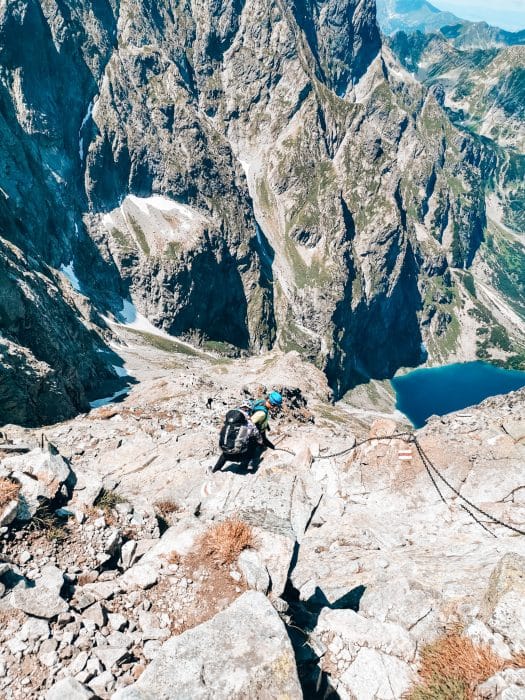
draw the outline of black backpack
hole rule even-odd
[[[223,453],[228,455],[241,454],[247,451],[249,447],[251,432],[246,415],[241,409],[233,409],[228,411],[225,418],[225,422],[220,432],[219,445]]]

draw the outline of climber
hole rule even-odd
[[[221,469],[227,461],[240,462],[241,468],[247,471],[251,462],[253,471],[255,471],[265,448],[275,449],[275,447],[267,437],[266,433],[270,430],[269,423],[269,415],[275,415],[282,407],[282,395],[276,391],[271,391],[266,398],[260,399],[251,403],[246,403],[237,409],[230,410],[226,415],[225,424],[221,430],[219,442],[222,453],[211,471],[213,473]]]

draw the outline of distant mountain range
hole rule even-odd
[[[425,32],[435,30],[447,25],[453,25],[463,22],[460,18],[449,12],[443,12],[425,0],[377,0],[377,18],[380,27],[385,34],[390,35],[400,30],[407,31],[419,30]]]
[[[425,0],[377,0],[377,17],[380,28],[386,35],[392,35],[399,31],[411,32],[418,31],[425,33],[441,30],[445,36],[454,42],[457,48],[486,48],[498,46],[509,46],[525,43],[525,30],[517,32],[510,32],[490,25],[485,22],[473,22],[459,18],[452,13],[440,10]]]

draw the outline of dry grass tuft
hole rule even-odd
[[[54,540],[61,542],[67,539],[69,531],[65,522],[59,518],[47,502],[39,505],[27,527],[30,532],[43,532],[45,536],[49,541]]]
[[[502,659],[488,646],[474,644],[470,639],[459,634],[452,633],[423,648],[421,655],[421,666],[419,670],[420,684],[409,693],[408,700],[473,700],[476,687],[498,672],[511,667],[521,667],[524,661],[523,654],[508,660]]]
[[[465,682],[459,679],[436,676],[423,685],[419,685],[408,695],[408,700],[468,700],[472,697]]]
[[[114,491],[110,490],[103,489],[97,498],[94,503],[95,508],[98,508],[102,510],[107,514],[118,504],[125,503],[126,499],[122,497]]]
[[[177,551],[173,550],[173,551],[166,555],[165,558],[168,564],[176,565],[181,563],[181,558]]]
[[[512,668],[522,669],[525,668],[525,652],[521,652],[518,654],[514,654],[512,660]]]
[[[106,406],[98,408],[94,413],[94,417],[103,420],[107,420],[111,418],[120,413],[120,408],[116,406],[110,406]]]
[[[176,503],[168,499],[164,499],[154,503],[154,508],[161,516],[165,518],[165,517],[180,511],[180,506]]]
[[[200,544],[202,550],[205,555],[220,564],[230,564],[234,562],[242,551],[247,548],[254,548],[255,544],[255,539],[252,528],[247,524],[239,520],[229,519],[212,526],[204,534],[201,539]]]
[[[0,478],[0,508],[7,506],[7,504],[13,500],[17,499],[21,486],[17,483],[7,478]]]

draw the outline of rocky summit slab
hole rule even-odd
[[[262,593],[248,592],[212,620],[170,640],[164,644],[156,658],[135,684],[114,694],[112,700],[148,700],[153,697],[159,700],[177,699],[182,700],[215,698],[221,700],[250,697],[255,697],[268,700],[278,697],[300,700],[302,693],[296,670],[293,651],[284,626],[277,613]]]

